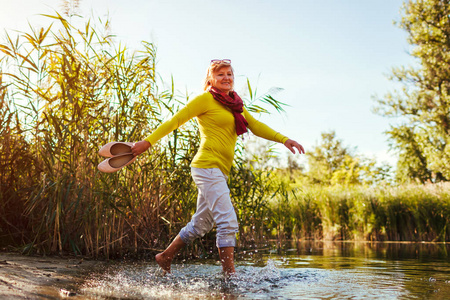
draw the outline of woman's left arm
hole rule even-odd
[[[293,153],[295,154],[295,149],[297,149],[299,154],[304,154],[305,152],[303,147],[296,141],[292,140],[278,132],[277,132],[265,124],[257,120],[244,108],[244,113],[243,111],[244,116],[248,123],[248,128],[256,135],[265,139],[277,142],[282,143]]]

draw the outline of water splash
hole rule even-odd
[[[215,276],[207,276],[206,272],[202,274],[201,270],[196,266],[189,266],[184,268],[183,272],[178,272],[178,268],[174,268],[173,273],[163,276],[161,271],[155,266],[136,265],[130,266],[131,265],[123,266],[112,267],[100,274],[95,274],[83,285],[82,290],[84,294],[127,299],[129,298],[150,299],[156,298],[161,299],[170,299],[186,297],[194,293],[200,297],[203,297],[215,293],[209,289],[211,282],[216,281]],[[211,266],[205,266],[206,268],[211,269]]]
[[[314,270],[302,269],[299,273],[299,269],[292,270],[280,268],[280,266],[283,262],[268,259],[265,267],[246,267],[244,268],[229,279],[232,286],[237,294],[245,296],[252,299],[284,299],[283,292],[285,288],[302,282],[305,283],[312,284],[317,282],[324,278],[324,274]]]
[[[132,299],[186,299],[195,298],[200,299],[247,298],[258,299],[262,297],[274,296],[274,291],[278,289],[289,285],[296,281],[317,281],[314,272],[306,271],[301,273],[277,268],[277,262],[269,259],[265,267],[252,267],[244,266],[236,268],[237,273],[227,278],[222,273],[221,268],[219,264],[174,265],[172,273],[164,276],[157,266],[140,264],[113,266],[92,274],[85,282],[81,288],[81,294],[109,298]]]

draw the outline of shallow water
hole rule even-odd
[[[450,299],[450,274],[449,245],[440,244],[328,243],[298,243],[284,245],[284,251],[267,250],[241,251],[237,252],[236,275],[226,279],[222,274],[220,263],[214,260],[197,260],[181,263],[175,263],[172,267],[172,274],[164,276],[154,262],[130,262],[112,263],[88,274],[85,280],[76,287],[79,296],[94,299]]]

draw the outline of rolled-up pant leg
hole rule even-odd
[[[238,225],[236,213],[231,202],[230,193],[227,183],[227,177],[217,168],[201,169],[203,168],[192,168],[192,176],[198,188],[197,210],[191,220],[180,232],[180,238],[188,245],[195,239],[202,236],[212,229],[215,223],[217,227],[217,239],[216,243],[218,248],[227,247],[236,247],[236,234],[238,231]]]

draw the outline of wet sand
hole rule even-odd
[[[69,297],[72,299],[80,298],[73,292],[74,284],[80,280],[84,272],[102,263],[103,262],[85,260],[81,258],[64,258],[56,257],[26,256],[10,253],[0,253],[0,299],[58,299],[64,297]]]

